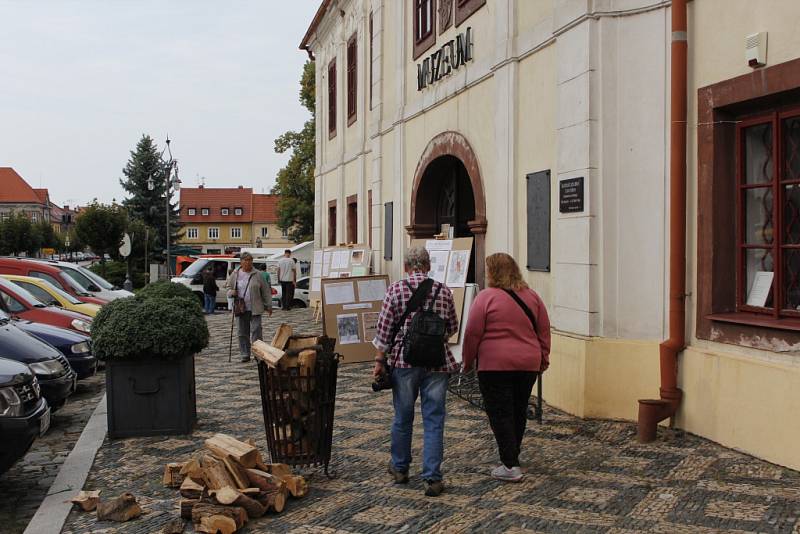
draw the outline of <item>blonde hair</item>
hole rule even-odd
[[[511,255],[504,253],[495,253],[486,258],[487,276],[487,285],[494,288],[518,290],[528,288],[527,284],[523,279],[518,265]]]

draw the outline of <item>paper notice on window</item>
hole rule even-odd
[[[452,250],[453,244],[453,240],[447,239],[449,240],[427,240],[425,247],[429,252],[434,251],[448,251]]]
[[[353,283],[351,282],[345,282],[343,283],[327,283],[324,289],[325,305],[345,304],[355,302],[355,297]]]
[[[314,292],[319,292],[321,288],[321,278],[312,278],[311,281],[311,291]]]
[[[445,283],[445,279],[450,251],[445,251],[435,250],[433,251],[429,251],[431,266],[431,270],[428,274],[429,277],[441,283]]]
[[[359,302],[379,301],[383,300],[387,290],[386,280],[381,278],[382,279],[366,280],[357,281],[358,287]]]
[[[466,282],[469,265],[470,250],[465,250],[463,251],[453,251],[450,255],[447,272],[446,281],[446,285],[449,287],[464,287]]]
[[[771,289],[774,276],[774,272],[764,271],[758,271],[755,275],[753,283],[748,294],[746,304],[750,306],[763,307],[765,306]]]
[[[350,252],[349,250],[337,250],[332,253],[331,263],[330,270],[343,270],[349,268]]]

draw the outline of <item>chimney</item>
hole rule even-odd
[[[239,184],[238,189],[243,189],[243,187],[244,186],[240,185]]]
[[[204,189],[204,185],[202,184],[201,184],[197,187],[200,189]]]

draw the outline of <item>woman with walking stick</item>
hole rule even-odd
[[[272,313],[272,298],[270,289],[261,275],[253,269],[253,256],[246,252],[241,255],[240,262],[240,267],[230,274],[226,282],[226,286],[229,290],[228,295],[234,297],[233,315],[238,319],[238,333],[241,362],[249,362],[251,353],[251,342],[262,339],[262,323],[261,316],[265,311],[270,317]]]

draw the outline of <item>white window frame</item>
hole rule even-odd
[[[187,229],[187,239],[194,239],[194,240],[198,239],[199,235],[199,229],[196,227],[190,227],[188,228]]]
[[[219,239],[219,227],[209,227],[208,230],[208,238],[211,239]]]
[[[244,213],[243,212],[242,208],[235,208],[234,211],[234,215],[239,216],[240,216]]]
[[[241,239],[242,237],[242,227],[231,227],[230,231],[230,235],[232,239]]]
[[[39,218],[39,214],[36,212],[32,212],[31,214],[31,218],[32,222],[38,222]]]
[[[204,216],[208,216],[210,211],[209,208],[201,208],[201,215]]]
[[[196,214],[196,208],[188,208],[188,215],[191,216],[195,216]]]
[[[260,233],[262,238],[265,238],[269,237],[269,229],[267,226],[263,226],[262,228],[261,226],[261,231]]]
[[[229,209],[227,208],[221,208],[221,215],[224,216],[228,216],[229,214]]]
[[[281,236],[284,238],[288,238],[288,229],[282,229],[281,232]]]

